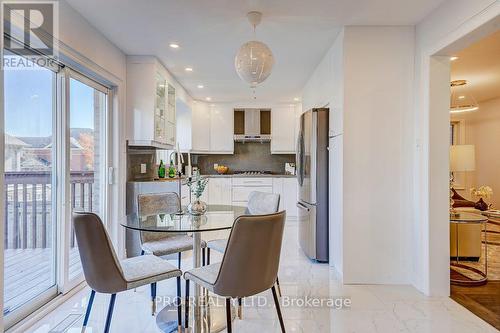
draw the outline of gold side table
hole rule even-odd
[[[455,261],[451,261],[450,264],[451,268],[455,267],[464,269],[472,272],[478,275],[478,279],[466,278],[468,279],[451,278],[450,280],[452,285],[473,286],[478,286],[486,284],[487,280],[488,260],[487,228],[488,217],[479,214],[464,212],[459,212],[458,216],[450,216],[450,227],[454,226],[456,229],[455,235],[456,247],[456,254]],[[484,269],[482,270],[469,266],[460,262],[460,242],[458,226],[462,224],[482,224],[485,241],[484,252],[485,257],[484,264]]]

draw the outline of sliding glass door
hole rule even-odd
[[[40,67],[32,70],[4,71],[5,119],[5,178],[4,199],[5,205],[4,228],[4,316],[20,309],[26,304],[32,304],[38,300],[42,301],[56,294],[56,255],[57,251],[56,226],[57,217],[54,197],[55,181],[55,166],[56,152],[54,148],[54,127],[56,116],[56,71]]]
[[[67,135],[67,152],[69,168],[69,172],[67,184],[69,188],[67,200],[70,208],[69,216],[74,209],[97,213],[105,222],[106,218],[106,198],[107,134],[107,114],[108,92],[107,88],[71,70],[67,70],[65,75],[68,112],[69,128]],[[72,224],[68,223],[66,228],[68,241],[64,249],[67,259],[63,290],[69,290],[75,285],[83,281],[83,274],[77,245]],[[70,215],[66,221],[71,221]]]
[[[37,69],[4,71],[5,119],[5,177],[4,200],[5,204],[4,229],[4,311],[6,327],[10,326],[38,308],[59,293],[68,291],[83,281],[82,269],[70,215],[74,209],[96,212],[106,223],[107,197],[108,133],[107,129],[108,89],[94,81],[70,69],[62,67]]]

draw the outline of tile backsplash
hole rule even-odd
[[[279,155],[271,154],[270,143],[249,142],[245,143],[234,142],[234,155],[219,154],[213,155],[192,155],[194,165],[198,166],[202,174],[215,174],[213,167],[215,163],[225,165],[229,167],[229,174],[238,171],[264,171],[276,174],[285,174],[285,163],[295,163],[295,155],[291,154],[281,154]]]

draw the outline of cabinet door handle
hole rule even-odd
[[[306,210],[308,213],[310,210],[310,208],[306,207],[306,206],[299,202],[297,202],[296,206],[301,209]]]

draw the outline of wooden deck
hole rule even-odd
[[[4,253],[5,262],[4,263],[4,277],[5,281],[4,286],[4,314],[29,301],[55,284],[55,271],[54,267],[55,261],[55,257],[52,253],[52,249],[48,248],[39,248],[35,249],[6,249]],[[81,265],[78,251],[76,247],[70,250],[69,277],[77,275],[81,270]]]

